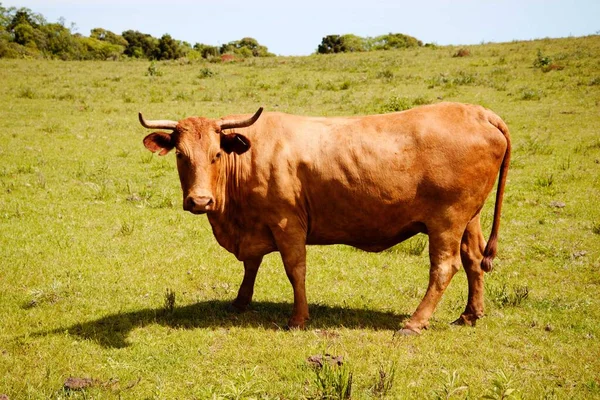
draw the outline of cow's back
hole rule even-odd
[[[452,103],[442,103],[396,113],[361,117],[337,118],[313,118],[274,113],[265,115],[262,127],[270,127],[267,134],[254,142],[258,145],[253,151],[254,190],[261,193],[264,204],[257,205],[276,218],[278,213],[288,213],[305,221],[309,243],[319,244],[340,243],[378,250],[392,245],[417,232],[427,230],[427,225],[443,218],[443,213],[462,213],[474,215],[482,206],[494,183],[506,148],[504,136],[489,122],[491,112],[482,107]]]

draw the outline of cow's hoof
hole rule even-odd
[[[463,314],[458,318],[458,319],[453,322],[452,321],[452,325],[463,326],[473,326],[473,328],[476,324],[477,319],[479,319],[479,317],[475,315]]]
[[[401,336],[417,336],[421,334],[420,330],[416,330],[408,328],[403,328],[397,331],[396,331],[394,335]]]
[[[305,326],[305,320],[299,321],[290,320],[286,326],[285,325],[285,330],[303,330]]]
[[[248,305],[246,304],[240,304],[235,302],[231,303],[227,306],[227,310],[230,312],[237,313],[242,313],[248,310]]]

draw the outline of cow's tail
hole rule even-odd
[[[510,162],[511,150],[511,142],[508,128],[501,118],[491,112],[489,120],[491,124],[495,126],[505,137],[507,144],[506,150],[504,156],[499,173],[498,184],[495,203],[494,214],[491,233],[483,254],[483,259],[481,263],[482,270],[489,273],[493,267],[493,260],[496,255],[497,251],[498,236],[501,212],[508,170]]]

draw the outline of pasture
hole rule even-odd
[[[351,384],[351,398],[512,398],[541,399],[600,398],[600,36],[465,46],[461,57],[457,47],[433,47],[373,53],[251,59],[236,63],[123,61],[119,62],[83,62],[0,60],[0,392],[9,398],[244,399],[343,398],[339,384]],[[450,326],[466,305],[467,283],[463,270],[455,276],[432,319],[430,328],[417,338],[393,335],[423,297],[428,281],[427,237],[420,235],[385,252],[373,254],[342,246],[308,247],[307,294],[312,318],[304,331],[283,330],[292,306],[292,290],[277,252],[266,257],[258,275],[252,309],[242,315],[227,311],[243,276],[243,265],[216,243],[206,217],[183,212],[174,156],[156,157],[142,146],[147,131],[137,121],[138,110],[151,119],[180,119],[194,114],[214,118],[231,113],[253,113],[261,104],[268,111],[327,116],[391,112],[442,100],[482,104],[500,114],[511,130],[513,149],[494,271],[486,275],[486,315],[474,328]],[[306,359],[318,355],[343,356],[343,367],[314,368]],[[484,211],[484,235],[488,238],[494,208],[492,195]]]

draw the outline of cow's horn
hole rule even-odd
[[[255,114],[251,117],[245,120],[223,120],[219,122],[220,127],[223,131],[225,129],[242,128],[250,126],[256,122],[260,116],[263,110],[263,107],[260,107]]]
[[[167,120],[145,120],[141,112],[139,112],[139,120],[142,126],[146,128],[153,129],[167,129],[174,130],[178,123],[177,121]]]

